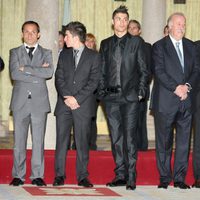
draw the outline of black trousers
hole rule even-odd
[[[115,169],[116,179],[127,179],[127,181],[134,182],[136,181],[136,167],[137,153],[136,134],[136,130],[138,119],[138,102],[128,102],[122,97],[119,95],[114,96],[106,98],[106,99],[103,103],[108,121],[108,125],[111,137],[111,141],[112,151],[116,167]]]
[[[177,112],[171,113],[167,113],[155,112],[154,115],[155,124],[156,142],[156,152],[157,166],[159,171],[160,177],[160,182],[166,182],[170,183],[172,179],[176,182],[184,182],[187,171],[188,165],[189,148],[191,128],[191,123],[192,117],[191,113],[187,110],[180,106],[180,108]],[[173,143],[174,129],[176,130],[175,151],[174,170],[171,169],[171,162]]]
[[[195,180],[199,180],[200,178],[200,109],[197,109],[195,113],[194,114],[194,132],[193,149],[193,172]]]
[[[66,171],[65,173],[66,165],[66,159],[71,132],[72,126],[73,126],[77,152],[76,157],[76,170],[77,180],[80,181],[85,178],[89,175],[87,167],[89,159],[89,136],[91,124],[91,117],[86,116],[85,114],[81,112],[80,113],[78,108],[77,110],[64,112],[59,115],[56,116],[56,143],[55,164],[55,172],[56,176],[62,176],[66,177]]]
[[[148,144],[147,127],[147,105],[148,101],[145,99],[139,102],[138,122],[137,131],[137,147],[138,151],[144,151],[148,150]]]

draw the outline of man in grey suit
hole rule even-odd
[[[86,28],[81,22],[71,22],[66,26],[65,39],[64,39],[68,48],[63,50],[60,55],[55,76],[55,83],[58,94],[58,98],[55,111],[56,121],[56,132],[57,136],[56,141],[55,170],[56,176],[53,185],[58,186],[63,185],[66,177],[65,168],[66,170],[66,156],[70,139],[71,129],[73,124],[77,152],[76,169],[76,173],[79,186],[89,187],[93,186],[87,177],[89,176],[87,166],[89,158],[89,137],[91,125],[91,119],[95,113],[95,97],[93,93],[97,87],[99,79],[99,70],[100,58],[97,52],[87,48],[84,44],[86,37]]]
[[[43,179],[44,173],[44,140],[46,124],[47,113],[50,112],[50,106],[47,87],[46,84],[46,80],[51,78],[53,73],[53,67],[52,52],[49,50],[42,47],[38,44],[38,40],[40,37],[40,28],[37,22],[31,21],[27,21],[22,26],[22,36],[24,44],[16,48],[10,50],[10,56],[9,67],[12,80],[14,84],[10,108],[13,114],[14,122],[14,164],[12,172],[13,179],[10,185],[17,186],[24,184],[26,171],[26,148],[29,125],[31,129],[32,143],[31,175],[30,177],[33,185],[42,186],[46,185]]]

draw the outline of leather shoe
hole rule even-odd
[[[193,183],[192,187],[199,188],[200,188],[200,179],[196,180],[195,179],[194,185]]]
[[[37,178],[32,180],[32,185],[42,186],[46,186],[46,184],[42,178]]]
[[[59,177],[55,177],[53,184],[53,186],[59,186],[64,185],[64,177],[62,176],[57,176]]]
[[[190,189],[190,186],[186,184],[183,182],[174,182],[174,186],[175,188],[186,189]]]
[[[114,179],[113,181],[106,184],[106,186],[115,187],[119,186],[123,186],[126,185],[126,180],[122,179],[117,179],[119,180]]]
[[[160,188],[167,189],[169,184],[168,182],[160,182],[160,185],[159,183],[158,188]]]
[[[14,178],[9,185],[17,186],[22,185],[25,183],[19,178]]]
[[[136,185],[134,184],[129,184],[131,185],[127,184],[126,186],[126,190],[135,190],[136,189]]]
[[[78,182],[78,186],[89,187],[93,187],[93,184],[86,178],[82,179],[82,180]]]

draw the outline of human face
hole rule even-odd
[[[59,34],[58,41],[58,45],[59,49],[63,49],[64,45],[64,39],[63,35]]]
[[[129,23],[128,27],[128,31],[131,35],[135,36],[140,35],[141,31],[136,23],[132,22],[130,23]]]
[[[172,18],[170,23],[169,24],[169,32],[174,39],[178,41],[179,40],[181,40],[184,36],[185,32],[186,20],[184,16],[178,15],[174,15]]]
[[[34,46],[37,42],[40,36],[40,33],[38,33],[38,30],[36,25],[32,24],[26,24],[23,29],[22,36],[23,40],[26,44],[30,46]]]
[[[90,49],[95,49],[95,40],[92,38],[90,38],[86,37],[85,45]]]
[[[75,43],[75,36],[73,36],[68,30],[65,32],[65,36],[64,40],[68,48],[69,47],[74,47]]]
[[[123,13],[117,13],[114,17],[114,19],[112,20],[114,31],[116,35],[121,36],[125,35],[127,33],[127,29],[129,21],[128,18],[127,14]]]

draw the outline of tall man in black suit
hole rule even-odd
[[[95,112],[95,97],[93,94],[98,85],[99,77],[99,71],[100,57],[98,53],[88,48],[84,45],[86,37],[86,28],[81,22],[71,22],[66,27],[65,38],[65,42],[68,48],[63,50],[60,55],[55,76],[55,83],[58,94],[58,98],[55,110],[57,135],[56,142],[55,169],[56,176],[53,185],[56,186],[63,185],[66,177],[65,168],[66,170],[66,160],[67,148],[69,143],[72,125],[73,124],[77,152],[76,169],[76,173],[79,186],[89,187],[93,187],[88,178],[88,172],[87,168],[89,157],[89,137],[91,125],[91,119]]]
[[[107,184],[110,187],[126,185],[126,189],[133,190],[136,188],[136,167],[137,153],[136,134],[136,130],[138,119],[139,100],[143,99],[146,95],[148,76],[148,71],[144,51],[144,42],[140,37],[131,35],[127,32],[127,28],[129,20],[129,16],[127,8],[125,6],[121,6],[113,12],[112,20],[114,31],[114,35],[106,39],[101,42],[100,51],[101,57],[102,59],[100,83],[98,89],[98,94],[102,99],[108,120],[108,124],[111,136],[112,148],[113,157],[116,165],[115,172],[115,177],[113,181]]]
[[[194,184],[191,186],[198,188],[200,188],[200,125],[199,121],[200,117],[200,82],[198,78],[198,82],[195,88],[194,89],[194,111],[193,115],[194,129],[193,149],[193,173],[195,180]],[[200,40],[195,42],[197,47],[198,57],[200,57]]]
[[[157,165],[160,176],[160,183],[157,188],[165,188],[165,190],[173,179],[174,183],[174,187],[184,189],[190,188],[185,182],[185,178],[188,165],[189,146],[191,127],[192,116],[191,109],[191,95],[193,91],[192,88],[196,88],[195,83],[199,76],[199,65],[197,57],[196,50],[194,43],[184,37],[186,22],[185,16],[181,13],[174,13],[168,18],[169,35],[160,40],[153,45],[153,62],[154,84],[152,94],[152,108],[154,112],[155,129],[156,137],[156,153]],[[173,129],[176,128],[176,143],[174,167],[173,173],[171,167],[171,161],[173,141]]]
[[[138,111],[139,117],[137,129],[137,147],[139,151],[146,151],[148,148],[148,143],[147,124],[147,110],[150,91],[150,80],[149,78],[147,94],[140,102],[139,105],[139,113]],[[136,36],[140,36],[141,34],[141,27],[140,23],[136,20],[130,20],[129,23],[128,27],[128,31],[131,35]],[[145,46],[144,49],[146,57],[147,62],[147,66],[150,74],[151,74],[151,60],[152,62],[151,51],[152,47],[150,43],[145,42]]]

